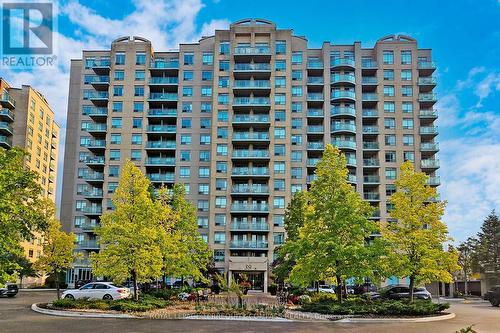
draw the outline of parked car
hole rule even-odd
[[[73,289],[64,291],[62,295],[63,298],[72,299],[82,299],[80,298],[96,299],[111,300],[122,299],[130,297],[130,291],[128,287],[118,286],[110,282],[93,282],[85,285],[78,289]]]
[[[392,285],[381,289],[379,292],[368,292],[363,295],[367,297],[373,299],[391,299],[393,300],[406,299],[410,297],[410,290],[408,286],[402,285]],[[431,293],[424,287],[416,287],[413,294],[415,299],[428,300],[432,299]]]
[[[91,283],[89,282],[93,282],[90,280],[79,280],[75,282],[75,289],[76,289],[80,288],[86,284]]]
[[[491,303],[491,305],[496,307],[500,305],[500,285],[495,285],[497,286],[493,286],[490,290],[486,292],[483,298]]]
[[[372,283],[362,283],[364,284],[360,284],[349,286],[348,287],[348,291],[351,286],[353,292],[352,293],[356,295],[361,295],[367,293],[372,293],[377,291],[377,286]]]
[[[8,283],[4,286],[6,287],[0,287],[0,296],[6,296],[10,298],[16,296],[18,292],[18,287],[16,284]]]
[[[309,291],[312,292],[320,291],[319,292],[335,294],[335,286],[325,285],[319,285],[318,288],[317,288],[314,287],[306,289]]]

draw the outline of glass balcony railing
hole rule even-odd
[[[174,157],[148,157],[146,160],[145,164],[148,165],[175,165],[176,162]]]
[[[269,140],[270,138],[269,133],[265,132],[234,132],[233,135],[233,140]]]
[[[94,60],[90,65],[90,67],[95,68],[108,68],[112,65],[111,64],[109,59],[100,59],[98,60]]]
[[[175,133],[176,131],[176,126],[174,125],[148,125],[147,127],[147,131],[150,132],[156,132],[171,133]]]
[[[166,61],[164,60],[157,59],[157,60],[151,62],[150,64],[150,68],[155,69],[178,69],[179,67],[179,63],[178,59]]]
[[[255,249],[267,249],[268,247],[268,242],[262,241],[263,242],[247,241],[233,241],[230,243],[230,247],[233,248]]]
[[[14,114],[11,110],[4,108],[2,109],[0,109],[0,119],[5,118],[12,122],[13,120],[14,122]]]
[[[433,93],[423,93],[418,95],[418,101],[421,102],[436,102],[437,100],[437,95]]]
[[[312,167],[316,167],[317,163],[321,160],[318,158],[308,158],[307,161],[307,166]]]
[[[269,176],[269,169],[265,167],[251,167],[253,168],[247,167],[234,167],[232,170],[232,175],[235,176],[242,176],[246,175],[253,176]]]
[[[425,159],[421,160],[421,167],[424,168],[439,168],[440,165],[439,160],[435,159]]]
[[[419,77],[418,80],[418,85],[436,85],[437,83],[436,79],[433,77]]]
[[[81,249],[99,249],[100,247],[96,240],[90,241],[90,240],[88,241],[84,241],[76,242],[76,248]]]
[[[104,140],[90,140],[86,145],[87,147],[92,148],[105,148],[106,146],[106,141]]]
[[[269,207],[267,203],[256,203],[254,204],[250,203],[246,203],[242,202],[244,203],[233,203],[231,206],[231,211],[255,212],[267,212],[269,211]]]
[[[363,109],[362,112],[362,116],[365,117],[378,117],[378,110],[374,109]]]
[[[363,126],[362,131],[363,129],[363,133],[370,134],[375,134],[379,132],[378,127],[379,126]]]
[[[255,184],[250,185],[246,184],[241,184],[233,186],[231,193],[252,194],[265,194],[269,193],[269,188],[267,185]]]
[[[262,105],[266,106],[270,105],[270,99],[266,97],[235,97],[233,100],[233,105]]]
[[[343,115],[356,116],[356,112],[355,108],[349,107],[332,107],[331,110],[331,115],[334,116],[339,115]]]
[[[308,61],[307,64],[307,68],[310,69],[323,69],[324,67],[324,66],[323,62],[319,61]]]
[[[270,48],[268,47],[236,47],[234,50],[234,54],[237,55],[270,55]]]
[[[236,63],[234,66],[234,70],[237,71],[270,71],[271,67],[269,63]]]
[[[422,62],[418,62],[418,69],[435,69],[436,67],[435,63],[434,62],[426,61],[420,61]]]
[[[357,162],[356,158],[352,157],[348,157],[350,156],[346,157],[346,162],[347,166],[351,166],[356,167],[357,163]]]
[[[85,158],[85,163],[88,164],[103,164],[105,163],[105,159],[104,156],[87,156],[89,157]]]
[[[155,116],[159,117],[164,116],[177,116],[177,109],[159,108],[153,108],[148,110],[148,116]]]
[[[6,147],[8,148],[12,147],[12,138],[8,136],[2,135],[0,135],[0,145],[4,147],[5,149]]]
[[[269,224],[267,223],[252,223],[238,222],[235,222],[231,223],[231,230],[233,231],[238,230],[259,231],[268,231],[269,229]]]
[[[355,76],[350,74],[333,74],[331,77],[331,83],[340,83],[342,82],[355,83]]]
[[[104,181],[104,175],[103,173],[99,173],[96,172],[92,173],[87,173],[82,176],[82,180],[83,179],[87,181]]]
[[[91,108],[90,108],[87,114],[89,117],[98,116],[107,116],[108,112],[108,109],[104,107],[93,107]]]
[[[334,122],[333,124],[332,122],[332,126],[331,130],[334,131],[345,131],[356,132],[356,124],[338,122]]]
[[[330,64],[331,62],[331,67],[344,66],[354,67],[355,66],[355,62],[354,59],[348,58],[332,58]]]
[[[109,97],[109,93],[104,91],[94,91],[85,96],[83,97],[86,97],[91,100],[94,99],[108,99]]]
[[[363,93],[362,96],[362,100],[365,101],[378,101],[378,95],[375,93]]]
[[[268,150],[233,150],[233,152],[232,156],[235,158],[267,158],[270,156]]]
[[[307,114],[308,117],[322,117],[324,116],[324,112],[323,109],[308,109]]]
[[[377,77],[365,76],[363,77],[362,78],[362,84],[371,85],[377,84]]]
[[[78,227],[83,230],[87,231],[91,231],[98,227],[100,225],[97,223],[83,223],[78,226]]]
[[[150,181],[157,182],[174,182],[175,180],[175,174],[173,173],[148,173],[146,177],[150,179]]]
[[[426,127],[420,127],[420,134],[438,134],[438,127],[436,126],[430,126]]]
[[[377,62],[371,59],[362,59],[361,64],[362,68],[365,69],[375,69],[378,67]]]
[[[101,189],[96,188],[92,190],[89,190],[82,192],[82,194],[84,197],[95,198],[99,198],[103,197],[103,190]]]
[[[371,158],[373,159],[363,159],[363,166],[368,167],[378,167],[380,165],[379,160],[380,159],[375,159]]]
[[[307,132],[310,133],[323,133],[324,131],[324,127],[321,125],[309,125],[311,126],[307,126]]]
[[[151,77],[149,81],[150,84],[159,84],[159,85],[163,84],[167,85],[174,84],[178,84],[178,78],[176,77]]]
[[[13,133],[13,128],[11,124],[7,122],[0,122],[0,130],[6,132],[7,132],[11,134]]]
[[[106,124],[98,123],[94,123],[87,125],[87,128],[86,128],[88,132],[106,132],[107,130],[107,126]]]
[[[176,142],[174,141],[148,141],[146,144],[146,148],[159,149],[175,149],[176,147]]]
[[[310,174],[312,175],[307,175],[306,179],[307,183],[311,183],[313,181],[317,179],[317,175],[315,174]]]
[[[307,147],[307,149],[316,150],[322,150],[326,147],[325,146],[323,142],[308,142]]]
[[[324,84],[324,81],[323,77],[308,77],[307,80],[307,84],[314,85],[320,85]]]
[[[369,192],[365,192],[363,197],[364,197],[365,200],[380,200],[380,197],[379,193]]]
[[[82,212],[85,214],[92,215],[101,215],[102,213],[102,207],[100,206],[90,206],[82,208]]]
[[[356,183],[357,179],[356,175],[352,174],[348,174],[347,181],[348,179],[348,182],[352,183]]]
[[[110,77],[106,75],[87,75],[89,76],[85,76],[84,81],[85,84],[93,84],[97,83],[104,84],[109,84],[110,80]]]
[[[363,142],[363,149],[368,150],[377,150],[379,149],[379,145],[378,142]]]
[[[307,100],[312,101],[323,101],[324,99],[324,97],[322,93],[308,93],[307,96]]]
[[[233,123],[269,123],[271,118],[267,115],[234,115],[233,119]]]
[[[437,110],[430,109],[421,109],[419,112],[419,117],[422,118],[437,118],[438,114],[437,115]]]
[[[178,94],[176,93],[157,93],[153,92],[155,93],[150,93],[150,100],[177,100],[178,96]]]
[[[339,148],[345,148],[352,149],[356,149],[356,143],[355,141],[343,140],[333,140],[332,143],[335,146]]]
[[[426,181],[426,183],[427,185],[436,186],[440,185],[440,177],[438,176],[430,176]]]
[[[15,107],[16,103],[16,102],[10,95],[10,94],[5,91],[4,92],[0,94],[0,103],[1,105],[12,109],[13,108]]]
[[[378,175],[365,175],[363,178],[364,183],[379,183],[380,181],[380,179]]]
[[[270,81],[268,80],[235,80],[233,86],[233,88],[270,88]]]
[[[355,92],[353,91],[341,90],[331,91],[331,98],[334,99],[344,98],[355,99]]]
[[[430,142],[432,143],[421,143],[420,148],[421,151],[437,151],[439,150],[439,146],[438,143],[434,143]]]

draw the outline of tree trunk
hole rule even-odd
[[[338,302],[341,303],[343,302],[342,293],[342,282],[339,276],[336,276],[337,283],[337,287],[336,289]]]
[[[410,275],[409,294],[410,303],[411,302],[413,302],[414,296],[414,287],[415,277],[414,275]]]
[[[241,295],[239,293],[238,296],[238,300],[239,308],[243,308],[243,299]]]
[[[59,279],[59,275],[57,272],[56,274],[55,282],[56,286],[57,298],[59,301],[60,297],[60,290]]]
[[[316,292],[319,293],[319,282],[317,281],[315,282],[316,286]]]
[[[468,278],[466,273],[464,276],[464,289],[465,299],[467,299],[468,293]]]
[[[137,281],[137,275],[135,270],[132,270],[132,275],[134,290],[134,297],[135,301],[138,301],[138,297],[137,288],[138,290]]]

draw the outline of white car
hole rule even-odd
[[[84,298],[93,299],[114,300],[127,298],[131,296],[129,288],[118,286],[110,282],[92,282],[85,285],[78,289],[73,289],[64,291],[61,298],[72,299],[80,299]]]
[[[329,285],[319,285],[318,289],[314,288],[308,288],[307,290],[311,292],[314,292],[319,291],[319,292],[335,294],[335,291],[333,287]]]

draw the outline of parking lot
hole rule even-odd
[[[0,298],[0,332],[5,333],[48,333],[83,332],[87,333],[136,332],[236,332],[366,332],[383,333],[388,332],[407,333],[422,332],[451,333],[461,328],[474,324],[474,328],[481,333],[500,333],[500,308],[493,308],[487,303],[480,303],[464,304],[453,302],[450,310],[456,313],[456,318],[444,321],[423,323],[343,324],[331,322],[256,322],[234,321],[180,320],[113,319],[72,318],[49,316],[36,313],[30,309],[32,303],[47,302],[55,298],[54,292],[43,291],[31,292],[22,291],[14,298]]]

